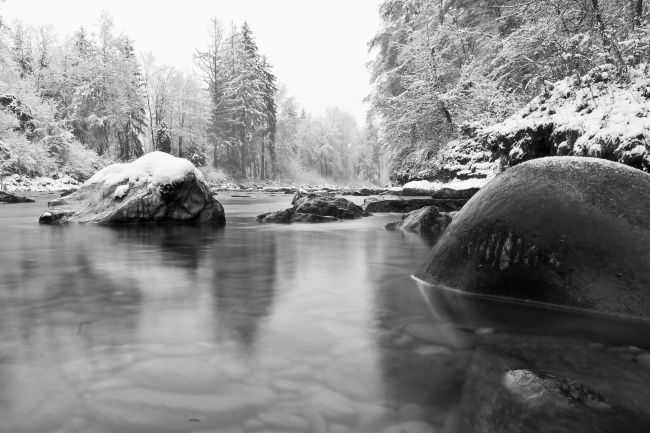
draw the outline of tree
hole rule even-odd
[[[156,149],[163,152],[171,153],[171,147],[172,141],[170,132],[166,123],[162,121],[156,133]]]

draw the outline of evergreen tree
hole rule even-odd
[[[157,131],[157,144],[156,149],[163,152],[170,153],[171,155],[171,148],[172,140],[170,132],[167,124],[163,121]]]

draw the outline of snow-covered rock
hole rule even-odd
[[[225,222],[223,207],[213,196],[202,175],[189,161],[175,157],[163,152],[154,152],[145,155],[130,164],[114,164],[99,171],[87,181],[74,193],[64,198],[54,200],[49,203],[50,209],[42,214],[38,222],[45,223],[76,222],[97,223],[160,221],[204,221]]]
[[[568,77],[556,83],[530,102],[527,106],[502,122],[484,129],[478,133],[478,140],[492,150],[494,157],[499,158],[502,167],[512,166],[531,159],[547,156],[586,156],[608,159],[648,171],[650,166],[650,80],[645,72],[645,65],[630,70],[629,80],[614,79],[614,73],[608,73],[613,66],[606,66],[595,69],[581,78]]]
[[[405,184],[402,189],[402,194],[405,196],[417,196],[430,195],[436,189],[440,188],[440,182],[431,182],[424,180],[418,181],[412,181]]]

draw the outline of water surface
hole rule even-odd
[[[454,432],[463,430],[463,406],[482,404],[463,396],[463,382],[477,342],[492,331],[477,324],[450,324],[428,305],[410,275],[432,247],[418,235],[383,230],[384,225],[401,217],[397,214],[380,214],[361,220],[322,224],[260,224],[254,220],[257,214],[290,206],[291,195],[254,194],[241,198],[219,195],[228,219],[227,225],[136,225],[119,227],[90,225],[38,226],[37,220],[51,194],[35,194],[37,204],[0,205],[0,222],[2,277],[0,285],[0,433],[43,432],[69,433],[178,432],[303,432],[326,433],[367,432],[402,433]],[[637,358],[640,349],[609,350],[609,346],[591,341],[579,343],[526,338],[522,364],[558,371],[598,385],[642,413],[648,393],[629,383],[649,380]],[[596,357],[605,356],[587,372],[573,357]],[[553,358],[542,362],[551,347]]]

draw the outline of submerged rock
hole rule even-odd
[[[646,283],[650,280],[650,269],[647,265],[650,254],[650,200],[646,199],[650,190],[650,175],[620,164],[592,158],[563,157],[540,159],[521,164],[506,171],[477,193],[457,215],[415,275],[422,280],[455,288],[463,292],[496,295],[563,305],[596,311],[650,317],[650,291]]]
[[[150,431],[177,431],[181,432],[222,427],[246,420],[253,413],[274,403],[277,399],[276,394],[267,388],[232,384],[223,386],[218,394],[197,395],[162,392],[141,388],[130,388],[106,391],[86,397],[86,405],[96,418],[123,431],[145,430]]]
[[[429,235],[438,240],[453,218],[448,214],[441,214],[435,206],[428,206],[421,209],[416,210],[403,215],[402,221],[387,224],[384,228],[391,230],[400,229],[415,232],[424,235]]]
[[[471,431],[532,433],[541,431],[568,432],[645,432],[649,424],[647,374],[632,361],[592,345],[581,339],[551,337],[496,335],[485,337],[476,349],[467,373],[462,396],[461,431]]]
[[[200,221],[225,222],[225,214],[222,206],[213,196],[202,175],[189,161],[161,152],[154,152],[145,155],[130,164],[114,164],[96,173],[78,190],[66,197],[53,200],[48,203],[50,209],[41,215],[39,222],[47,224],[70,222],[97,223],[184,221]]]
[[[0,204],[26,203],[36,202],[35,201],[26,197],[17,196],[3,191],[0,191]]]

